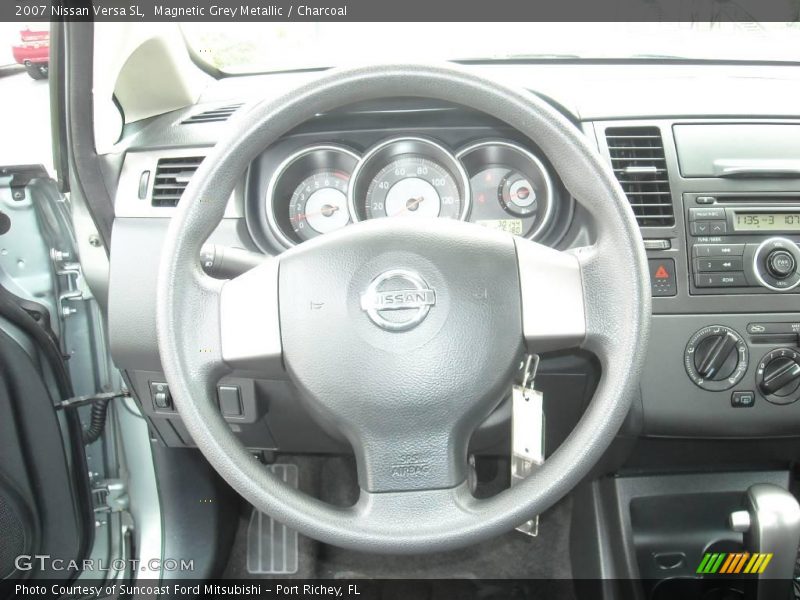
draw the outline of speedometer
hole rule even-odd
[[[352,212],[357,221],[385,217],[402,218],[437,217],[457,219],[465,219],[469,211],[469,180],[461,164],[444,148],[429,139],[404,137],[387,140],[370,149],[356,167],[350,183],[350,199]]]
[[[366,192],[366,218],[391,217],[443,217],[459,219],[462,212],[462,205],[457,184],[451,174],[442,166],[428,158],[413,155],[398,158],[379,170],[372,180]]]

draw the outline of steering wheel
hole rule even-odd
[[[176,406],[192,439],[218,473],[257,509],[311,537],[334,545],[378,552],[413,553],[467,546],[511,529],[547,509],[579,483],[611,443],[636,396],[649,333],[650,295],[646,258],[632,211],[612,172],[584,135],[547,103],[523,90],[512,89],[457,68],[399,65],[333,71],[276,100],[262,102],[237,119],[192,177],[166,233],[157,284],[157,328],[160,357]],[[201,246],[222,219],[227,199],[249,164],[282,135],[318,114],[358,101],[411,96],[454,102],[497,117],[534,141],[554,165],[569,192],[585,209],[597,234],[592,245],[563,252],[476,225],[445,219],[381,219],[356,224],[304,243],[225,283],[202,274],[198,257]],[[489,499],[474,499],[467,484],[467,446],[471,434],[503,398],[525,352],[534,353],[581,347],[596,355],[603,371],[592,400],[572,433],[529,478]],[[235,368],[268,378],[289,378],[313,418],[345,435],[355,454],[361,495],[353,507],[335,507],[287,486],[254,460],[223,419],[215,403],[217,380]]]

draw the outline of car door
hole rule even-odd
[[[54,102],[54,138],[50,134],[50,88],[47,81],[31,81],[24,70],[0,76],[5,108],[26,105],[31,111],[4,110],[1,125],[8,138],[21,143],[5,144],[0,152],[0,533],[0,598],[14,592],[14,584],[53,577],[65,581],[81,578],[101,579],[127,577],[127,569],[107,569],[116,558],[131,556],[130,516],[126,513],[127,484],[115,428],[106,424],[117,421],[105,395],[121,394],[124,387],[107,354],[100,304],[85,281],[74,226],[74,212],[65,186],[57,184],[52,162],[60,160],[65,147],[65,118]],[[52,90],[63,89],[63,82],[51,78]]]

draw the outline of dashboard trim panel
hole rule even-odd
[[[162,207],[152,206],[151,201],[156,170],[159,159],[191,156],[207,156],[213,148],[205,146],[193,146],[167,149],[127,151],[124,159],[114,198],[115,218],[171,218],[177,208],[168,206]],[[226,208],[224,218],[243,218],[244,185],[240,183],[234,191]],[[141,176],[144,171],[149,171],[150,175],[144,199],[138,197]]]

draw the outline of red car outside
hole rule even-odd
[[[25,29],[20,31],[21,43],[17,45],[12,45],[12,53],[17,63],[24,65],[29,75],[34,79],[43,79],[48,76],[49,66],[49,30],[45,29],[40,29],[32,30],[29,26]]]

